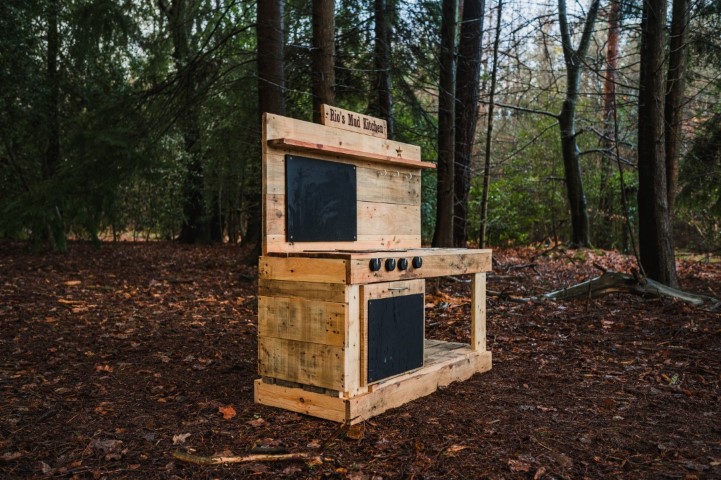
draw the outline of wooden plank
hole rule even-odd
[[[475,351],[486,351],[486,273],[475,273],[472,279],[472,294],[471,317],[471,348]]]
[[[297,388],[290,388],[264,383],[260,378],[254,381],[254,399],[256,403],[276,407],[295,412],[341,423],[347,419],[347,401],[341,398],[328,396],[323,394],[307,391]]]
[[[410,280],[379,283],[368,285],[362,285],[361,290],[364,305],[369,299],[375,299],[386,298],[396,296],[409,295],[421,293],[425,293],[425,281],[421,279],[419,280]]]
[[[406,235],[420,235],[420,205],[400,205],[370,202],[357,201],[357,227],[358,235],[381,235],[385,234]],[[286,228],[285,195],[277,194],[266,197],[267,213],[266,235],[281,235],[285,238]],[[314,243],[326,243],[324,242],[310,242]]]
[[[406,160],[421,161],[421,150],[419,146],[374,137],[358,133],[273,114],[265,113],[263,116],[264,122],[267,126],[264,141],[287,138],[303,140],[308,143],[342,147],[350,150],[394,157]]]
[[[421,210],[420,205],[398,205],[381,203],[365,202],[358,201],[357,204],[357,230],[359,236],[366,235],[379,235],[391,233],[398,235],[421,235]]]
[[[438,389],[453,382],[466,380],[476,373],[490,370],[492,363],[491,352],[473,352],[467,349],[465,355],[459,356],[426,366],[406,376],[397,377],[393,380],[377,386],[372,392],[349,399],[349,410],[348,415],[352,423],[359,423],[390,409],[398,407],[410,401],[432,393]]]
[[[268,146],[277,149],[282,149],[288,151],[296,151],[312,154],[318,152],[341,155],[352,158],[386,165],[393,169],[399,166],[403,166],[414,167],[420,169],[433,169],[437,167],[434,163],[403,159],[400,152],[397,156],[378,154],[360,150],[355,150],[343,147],[318,143],[314,143],[299,139],[286,137],[268,140]]]
[[[421,199],[421,176],[416,170],[400,169],[392,170],[360,167],[356,169],[358,189],[357,194],[358,201],[408,205],[420,205]]]
[[[320,108],[321,116],[321,124],[333,127],[351,131],[384,139],[387,138],[387,124],[386,120],[342,109],[326,104],[321,104]]]
[[[303,298],[310,300],[315,300],[339,303],[346,303],[347,299],[346,290],[346,286],[342,284],[277,280],[272,280],[260,278],[258,281],[258,296],[280,297]]]
[[[365,235],[359,236],[357,240],[353,242],[299,242],[290,244],[285,241],[285,235],[270,235],[265,238],[268,246],[267,254],[279,253],[283,252],[290,253],[302,253],[307,251],[356,249],[371,250],[405,249],[418,247],[421,243],[421,239],[420,235]],[[368,259],[363,262],[367,269],[368,263]]]
[[[372,272],[369,268],[369,260],[372,255],[354,259],[350,261],[350,272],[349,283],[357,284],[371,283],[380,281],[399,280],[418,278],[427,278],[483,272],[491,270],[491,256],[490,251],[469,250],[457,252],[430,254],[425,251],[422,255],[423,265],[418,269],[413,268],[411,261],[414,255],[413,251],[393,253],[382,257],[383,261],[387,258],[406,258],[409,262],[408,270],[402,271],[397,269],[388,273],[383,267],[380,271]]]
[[[414,205],[420,203],[421,193],[421,177],[419,169],[406,167],[388,168],[383,168],[371,163],[360,162],[341,157],[331,157],[324,155],[314,155],[313,158],[349,164],[356,165],[356,170],[358,189],[357,196],[358,200],[363,201],[404,204]],[[267,177],[265,185],[265,195],[285,194],[285,152],[273,150],[267,153],[264,171]]]
[[[348,288],[348,299],[345,336],[344,367],[344,391],[350,396],[354,395],[358,392],[361,385],[361,367],[360,363],[361,349],[361,315],[360,310],[361,294],[359,285],[350,285]]]
[[[270,337],[343,347],[347,340],[346,324],[345,320],[349,307],[345,304],[295,298],[271,297],[262,296],[258,298],[258,336],[263,337]]]
[[[259,375],[271,377],[334,390],[344,390],[344,348],[334,346],[268,337],[258,337],[258,357]]]
[[[281,280],[301,280],[307,282],[340,283],[345,284],[347,279],[347,260],[306,258],[302,257],[274,257],[264,256],[259,258],[259,278]]]
[[[407,144],[391,140],[377,138],[357,133],[272,114],[264,113],[264,120],[266,130],[263,141],[282,139],[298,139],[310,144],[317,144],[341,148],[351,151],[361,152],[381,156],[387,156],[395,159],[415,161],[421,163],[421,150],[419,146]]]

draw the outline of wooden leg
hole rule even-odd
[[[472,284],[471,333],[471,348],[475,351],[486,351],[486,273],[477,273],[473,275]]]
[[[348,303],[345,338],[344,355],[344,370],[345,374],[344,381],[344,391],[352,395],[358,391],[361,384],[361,334],[360,289],[359,285],[350,285],[346,287],[348,292],[347,299]]]

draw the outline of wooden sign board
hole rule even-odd
[[[326,104],[321,104],[321,125],[330,126],[363,134],[385,139],[387,138],[387,122],[384,120],[331,106]]]

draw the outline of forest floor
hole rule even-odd
[[[239,455],[267,447],[314,454],[337,430],[337,424],[253,403],[252,385],[256,375],[257,268],[244,266],[237,246],[187,247],[169,243],[105,244],[99,249],[73,242],[67,254],[29,254],[18,244],[0,243],[0,478],[416,478],[514,478],[541,479],[564,478],[721,478],[721,313],[711,313],[674,300],[621,295],[554,303],[517,303],[494,296],[488,299],[488,347],[493,351],[494,369],[373,418],[324,446],[319,466],[296,462],[200,466],[173,459],[175,450],[203,455]],[[573,284],[600,274],[593,264],[628,273],[634,264],[629,258],[610,252],[556,250],[549,252],[527,248],[496,250],[487,288],[527,297]],[[446,279],[426,299],[427,337],[469,342],[469,283]],[[683,289],[721,298],[721,262],[698,256],[678,262]]]

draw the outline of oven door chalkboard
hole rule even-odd
[[[312,242],[355,241],[357,237],[356,174],[356,169],[354,165],[326,161],[286,154],[286,242]]]
[[[368,337],[367,382],[370,383],[418,368],[423,366],[424,340],[424,294],[414,294],[380,299],[368,300]]]

